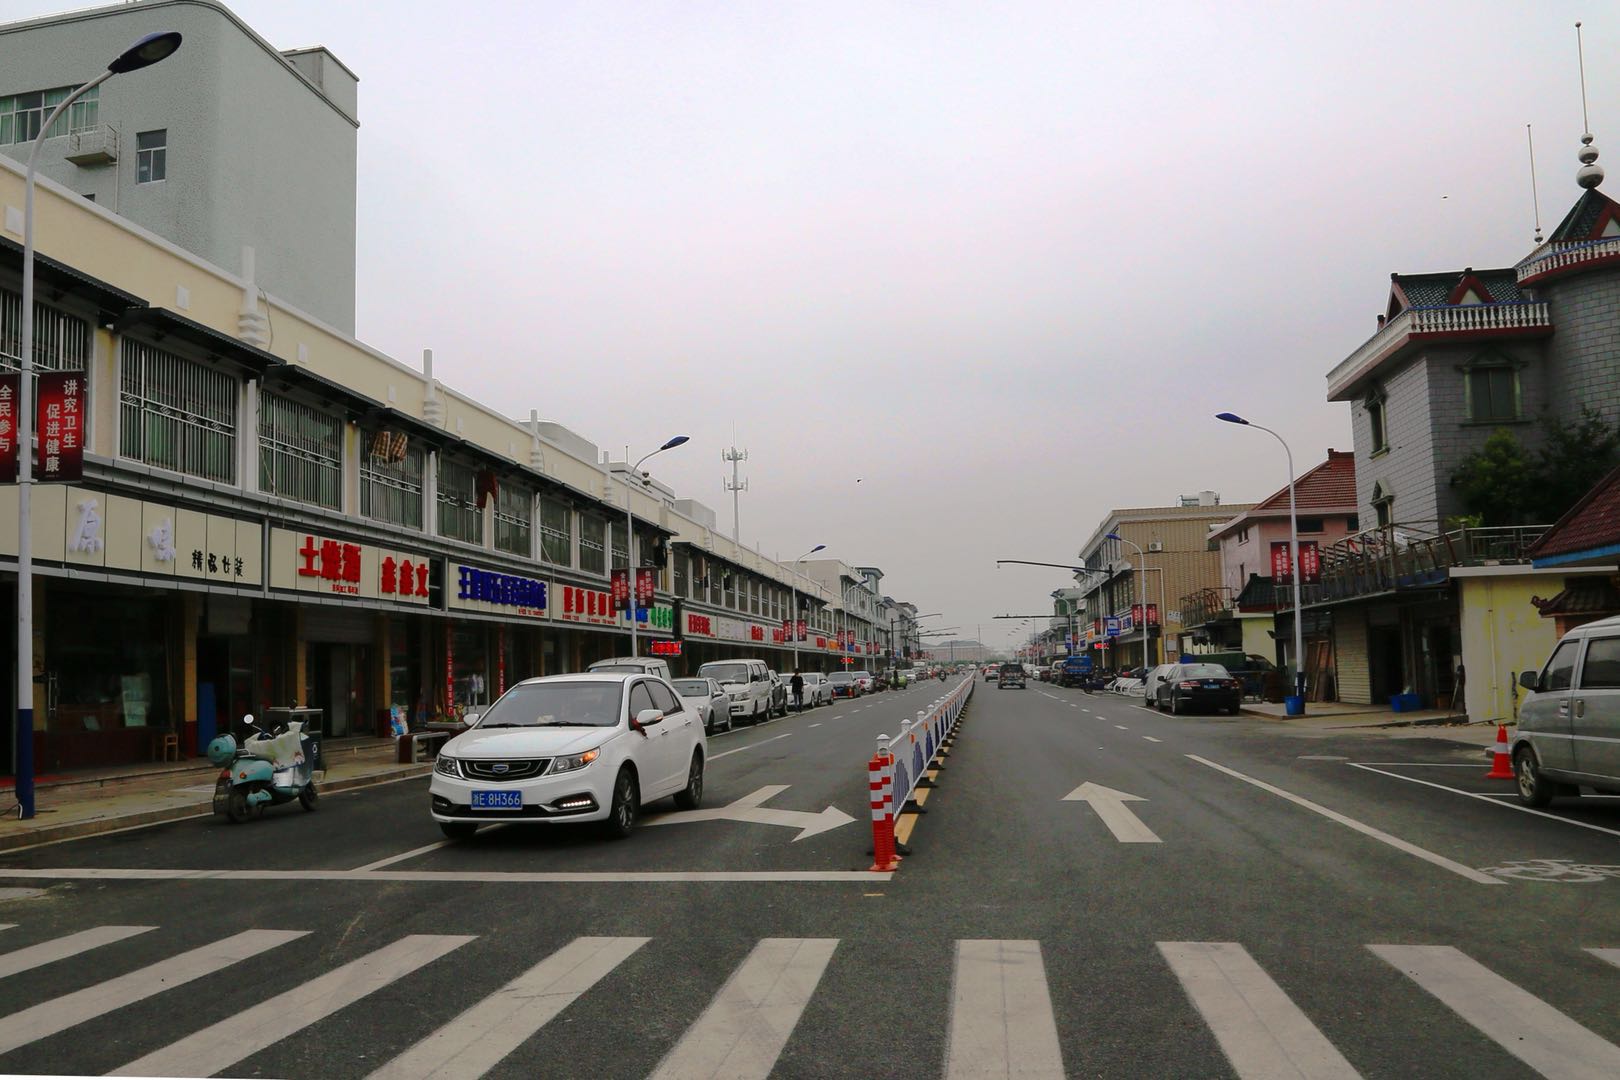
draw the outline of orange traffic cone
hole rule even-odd
[[[1513,779],[1515,775],[1511,765],[1508,749],[1508,741],[1505,725],[1499,724],[1492,769],[1486,774],[1486,778],[1495,779]]]

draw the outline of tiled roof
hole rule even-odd
[[[1532,598],[1532,603],[1543,617],[1579,615],[1604,615],[1620,613],[1620,594],[1608,580],[1584,580],[1570,583],[1565,589],[1550,599]]]
[[[1533,561],[1585,552],[1620,544],[1620,467],[1604,477],[1550,528],[1527,552]]]
[[[1605,210],[1611,208],[1620,213],[1620,204],[1593,188],[1584,192],[1548,238],[1553,242],[1578,242],[1591,239],[1594,228]]]
[[[1398,287],[1412,307],[1434,307],[1450,305],[1452,292],[1468,277],[1476,278],[1491,296],[1489,302],[1504,302],[1521,301],[1525,298],[1518,288],[1515,270],[1503,269],[1454,271],[1424,274],[1391,274],[1392,288]],[[1405,309],[1396,304],[1396,311]]]
[[[1337,511],[1354,514],[1357,504],[1354,452],[1328,449],[1328,459],[1295,480],[1295,501],[1299,511]],[[1287,514],[1289,507],[1288,489],[1286,485],[1221,526],[1212,535],[1221,536],[1254,519]]]

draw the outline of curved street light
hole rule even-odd
[[[1138,554],[1142,584],[1140,590],[1142,612],[1141,629],[1143,636],[1143,668],[1151,667],[1148,645],[1150,635],[1149,628],[1146,573],[1151,569],[1160,573],[1160,591],[1161,595],[1160,616],[1161,620],[1166,619],[1165,575],[1163,567],[1157,568],[1146,567],[1145,551],[1138,544],[1112,532],[1107,534],[1105,538],[1130,545]],[[1161,621],[1160,646],[1160,663],[1164,662],[1166,656],[1164,643],[1163,626]]]
[[[798,644],[799,640],[798,623],[799,625],[797,598],[796,581],[790,581],[791,600],[789,616],[790,620],[789,633],[792,644],[793,665],[796,673],[799,665]],[[797,559],[792,564],[795,568],[810,556],[824,550],[826,545],[818,544]]]
[[[19,372],[20,402],[14,421],[15,444],[18,448],[18,573],[17,717],[14,773],[19,819],[35,817],[33,738],[33,600],[31,523],[33,392],[34,202],[38,154],[57,119],[75,102],[113,76],[153,65],[172,55],[181,45],[182,35],[174,30],[144,35],[111,61],[106,70],[68,95],[45,119],[30,148],[25,171],[22,280]]]
[[[628,612],[631,634],[630,656],[638,656],[637,609],[633,577],[635,546],[633,527],[633,494],[632,481],[644,462],[657,454],[679,446],[689,441],[689,436],[679,435],[671,438],[655,450],[645,455],[630,469],[625,481],[627,522],[626,555],[626,582],[630,592]]]
[[[1221,421],[1262,431],[1272,435],[1284,448],[1287,461],[1290,527],[1290,573],[1294,614],[1294,633],[1295,693],[1299,703],[1300,715],[1304,714],[1305,686],[1303,640],[1298,529],[1294,471],[1291,449],[1283,438],[1274,430],[1252,422],[1232,412],[1216,413],[1216,418]]]

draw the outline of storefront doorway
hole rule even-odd
[[[322,730],[327,739],[375,733],[378,727],[373,711],[371,670],[375,616],[372,612],[317,608],[305,611],[303,616],[306,645],[306,682],[309,704],[323,710]]]

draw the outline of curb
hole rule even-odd
[[[0,852],[196,817],[207,816],[213,812],[211,798],[198,803],[91,819],[18,833],[0,834]],[[430,774],[433,766],[428,763],[415,770],[365,774],[341,779],[318,785],[322,795],[339,793]]]

